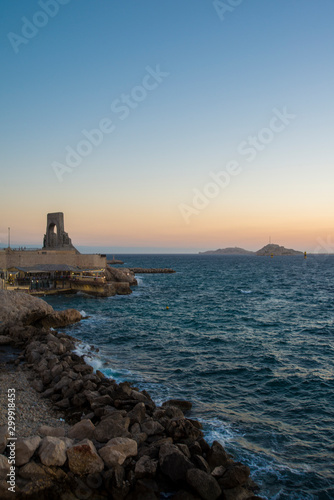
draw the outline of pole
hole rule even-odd
[[[10,248],[10,227],[8,227],[8,248]]]

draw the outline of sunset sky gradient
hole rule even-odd
[[[1,81],[1,155],[0,246],[7,246],[7,227],[11,228],[12,244],[41,246],[48,212],[62,211],[65,215],[65,228],[76,247],[109,252],[187,252],[235,246],[256,250],[267,243],[270,235],[273,242],[303,250],[314,251],[322,241],[334,240],[333,203],[334,172],[332,142],[334,123],[334,33],[333,29],[334,5],[332,0],[239,1],[239,5],[225,10],[221,5],[231,3],[199,0],[123,1],[56,0],[22,1],[3,0],[0,7],[2,76]],[[211,174],[225,171],[231,161],[238,163],[238,171],[225,185],[214,188]],[[279,130],[271,127],[273,116],[284,111],[294,117]],[[67,152],[78,151],[88,153],[71,163],[66,162]],[[198,193],[215,193],[207,202],[198,202]],[[63,164],[67,171],[58,174],[54,164]],[[96,144],[84,145],[88,134]],[[106,131],[96,134],[96,130],[102,123]]]

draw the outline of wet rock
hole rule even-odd
[[[226,470],[226,468],[222,466],[216,466],[211,473],[211,475],[217,479],[221,478],[224,474]]]
[[[190,444],[198,439],[198,438],[203,436],[202,431],[194,427],[187,419],[181,418],[171,419],[167,425],[166,430],[171,437],[173,437],[173,441],[182,442],[186,444]]]
[[[192,407],[192,403],[189,401],[184,400],[172,399],[173,400],[169,400],[163,403],[162,407],[166,407],[171,406],[179,408],[183,413],[190,411]]]
[[[244,485],[248,479],[250,474],[250,470],[248,466],[239,463],[232,466],[227,469],[223,475],[218,481],[222,489],[228,489],[233,488]]]
[[[211,470],[209,465],[205,459],[200,455],[195,455],[192,460],[194,464],[195,464],[197,468],[205,472],[210,474]]]
[[[62,466],[66,461],[66,445],[63,439],[55,437],[50,436],[46,436],[42,441],[41,445],[38,452],[41,461],[44,465],[49,466]]]
[[[13,339],[11,337],[3,335],[0,335],[0,345],[8,345],[13,342]]]
[[[195,467],[190,460],[181,452],[177,446],[172,444],[167,443],[160,446],[159,457],[159,464],[162,472],[168,477],[175,483],[186,479],[186,474],[188,470],[189,470]]]
[[[98,454],[94,445],[91,440],[86,439],[74,445],[67,450],[67,453],[69,469],[75,474],[82,475],[95,473],[100,472],[104,469],[104,462]]]
[[[41,442],[41,437],[37,436],[27,438],[23,439],[17,439],[15,448],[16,458],[16,465],[19,466],[26,464],[31,458],[39,446]]]
[[[214,441],[212,445],[210,450],[207,455],[207,461],[212,469],[216,468],[216,467],[221,465],[225,467],[227,467],[233,464],[233,462],[220,443],[216,441]]]
[[[230,489],[224,490],[224,500],[249,500],[252,496],[251,492],[241,486],[240,486]]]
[[[187,471],[186,477],[188,483],[203,500],[216,500],[220,496],[222,492],[220,487],[216,480],[209,474],[201,470],[195,469],[191,469]]]
[[[35,323],[45,328],[52,328],[50,327],[57,328],[64,327],[71,324],[78,322],[82,319],[80,312],[74,309],[69,309],[62,311],[52,311],[52,312]]]

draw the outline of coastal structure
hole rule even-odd
[[[24,248],[15,249],[8,247],[0,250],[0,287],[4,288],[5,284],[35,291],[51,289],[62,289],[71,288],[71,282],[85,280],[85,288],[89,282],[93,282],[94,294],[97,284],[105,283],[105,274],[107,266],[106,255],[98,254],[81,254],[74,246],[64,226],[64,214],[60,212],[47,214],[46,232],[43,239],[43,248],[32,250]],[[112,294],[108,287],[103,294]]]
[[[32,268],[36,266],[42,266],[57,265],[60,272],[62,266],[71,266],[77,269],[101,270],[107,268],[106,255],[98,254],[81,254],[73,245],[68,235],[64,229],[64,214],[60,212],[56,213],[51,213],[47,215],[47,220],[46,233],[43,240],[43,248],[34,250],[5,248],[0,250],[0,272],[5,273],[11,268]],[[69,269],[67,267],[64,271]]]

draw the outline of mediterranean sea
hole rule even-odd
[[[119,382],[127,380],[141,389],[146,389],[157,403],[173,398],[187,399],[193,402],[192,416],[203,423],[207,441],[219,440],[233,456],[251,468],[252,477],[261,487],[260,495],[274,500],[321,500],[334,499],[334,256],[309,256],[273,257],[200,255],[117,255],[125,262],[124,267],[174,268],[175,274],[137,274],[138,284],[131,295],[106,298],[95,298],[83,294],[45,298],[55,309],[76,308],[89,317],[74,326],[66,328],[66,332],[83,341],[79,351],[86,354],[88,362]]]

